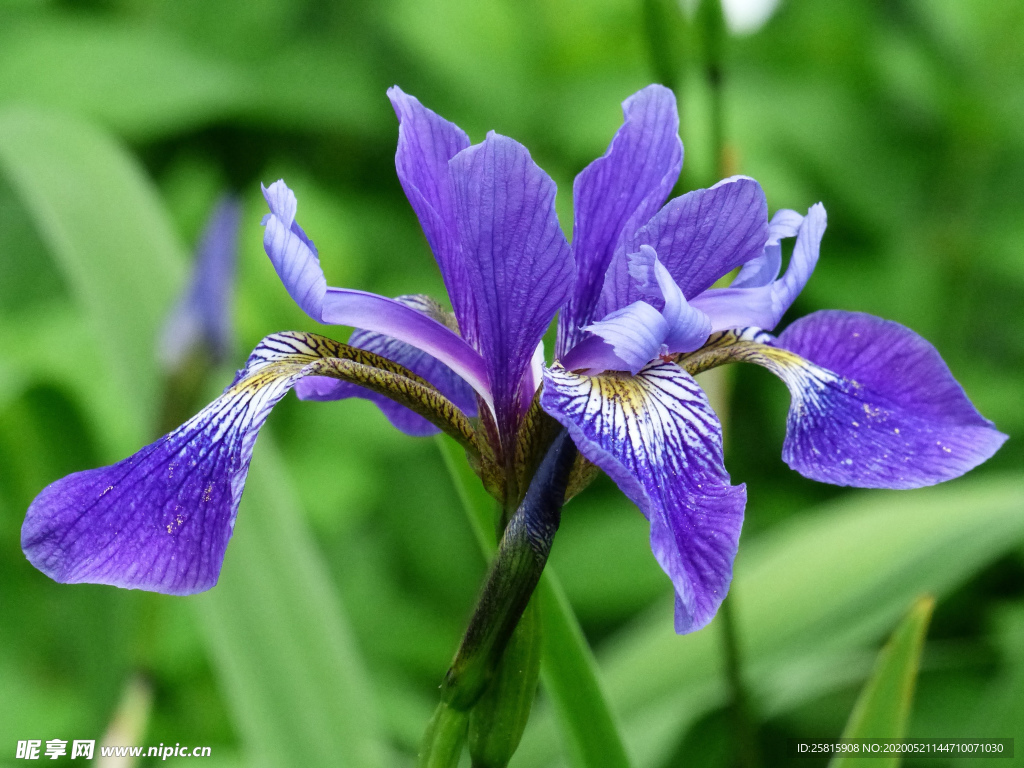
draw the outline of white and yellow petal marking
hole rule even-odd
[[[651,522],[651,544],[656,557],[672,580],[677,592],[676,629],[680,632],[694,631],[709,622],[728,589],[745,503],[745,488],[731,485],[723,465],[720,424],[697,383],[675,364],[657,361],[633,376],[613,372],[589,377],[557,368],[546,371],[541,403],[545,410],[568,429],[581,453],[607,473],[640,508]]]

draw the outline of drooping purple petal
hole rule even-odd
[[[745,507],[745,486],[732,486],[723,464],[720,424],[697,383],[675,364],[655,362],[633,377],[617,374],[587,377],[556,368],[546,371],[540,405],[567,429],[582,454],[606,472],[651,522],[651,546],[657,560],[670,577],[676,590],[676,632],[685,633],[700,629],[711,620],[728,591]]]
[[[786,273],[779,279],[772,278],[764,282],[773,268],[777,275],[781,257],[781,249],[776,236],[786,237],[793,229],[795,212],[785,211],[786,215],[775,228],[757,264],[745,273],[746,266],[728,288],[710,289],[692,299],[691,304],[711,317],[713,331],[752,326],[770,330],[776,326],[806,284],[818,260],[821,242],[827,223],[825,208],[819,203],[810,208],[806,217],[802,217],[796,233],[797,240]]]
[[[215,585],[233,528],[255,440],[270,411],[302,374],[310,358],[295,335],[278,334],[263,340],[250,357],[246,368],[224,394],[179,428],[117,464],[72,474],[47,486],[30,505],[22,530],[22,547],[30,563],[59,583],[96,583],[182,595],[203,591]]]
[[[1007,438],[976,410],[933,346],[912,331],[896,323],[860,313],[823,310],[796,321],[778,338],[778,348],[768,347],[762,363],[786,382],[792,397],[783,456],[788,465],[807,477],[832,484],[876,488],[916,488],[956,478],[991,457]]]
[[[642,245],[650,245],[687,298],[695,297],[733,269],[760,255],[767,239],[767,204],[763,191],[757,182],[746,177],[731,177],[708,189],[694,191],[672,200],[648,222],[618,248],[607,273],[598,306],[597,317],[626,305],[639,298],[636,287],[629,274],[628,254],[638,252]]]
[[[478,318],[478,348],[485,362],[492,388],[496,422],[501,433],[510,436],[522,411],[522,385],[537,346],[556,313],[571,293],[574,276],[573,259],[554,212],[555,184],[533,161],[525,147],[510,139],[491,132],[484,142],[463,151],[449,163],[455,193],[457,221],[470,290],[476,298]]]
[[[457,319],[464,336],[472,342],[476,337],[476,314],[474,296],[467,289],[466,267],[460,255],[460,246],[455,223],[455,204],[449,174],[448,163],[456,154],[470,146],[470,139],[459,127],[426,108],[414,97],[404,93],[397,85],[388,90],[388,96],[399,120],[399,137],[396,155],[396,168],[399,179],[416,214],[437,261]]]
[[[624,121],[604,155],[587,166],[575,179],[573,190],[575,216],[572,247],[578,271],[575,289],[570,302],[560,317],[557,355],[561,356],[583,337],[580,328],[600,316],[594,312],[608,266],[618,244],[651,218],[664,202],[678,177],[682,163],[683,149],[678,134],[678,115],[674,93],[660,85],[650,85],[623,102]]]
[[[395,300],[356,290],[327,287],[315,247],[295,221],[296,197],[281,179],[263,191],[272,211],[264,218],[265,232],[264,247],[290,295],[313,319],[326,324],[346,325],[392,337],[427,352],[449,367],[470,384],[486,402],[491,403],[491,391],[483,359],[465,340],[441,323]]]
[[[476,416],[477,404],[472,388],[449,368],[434,357],[406,343],[378,333],[356,329],[350,337],[349,345],[376,353],[407,368],[432,384],[467,415]],[[365,398],[375,403],[395,427],[407,434],[418,436],[436,435],[440,430],[421,416],[385,396],[354,384],[327,377],[311,376],[298,381],[295,386],[296,396],[304,400],[330,401],[356,397]],[[437,320],[440,307],[426,296],[399,296],[395,300]]]
[[[216,362],[223,361],[230,352],[233,341],[231,314],[231,302],[234,285],[238,232],[242,209],[237,199],[225,195],[218,202],[210,216],[196,252],[196,258],[188,288],[169,316],[163,329],[157,351],[164,367],[169,370],[177,369],[192,351],[202,345]]]

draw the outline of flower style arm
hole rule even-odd
[[[99,583],[180,595],[205,591],[216,583],[233,527],[256,437],[274,405],[304,376],[332,376],[382,392],[428,418],[472,451],[476,449],[473,427],[463,413],[427,383],[408,370],[371,353],[307,333],[280,333],[266,337],[255,350],[234,383],[218,398],[181,427],[115,465],[74,473],[46,487],[30,505],[22,530],[22,547],[30,563],[55,580],[64,583]]]
[[[783,458],[791,468],[812,479],[833,484],[872,488],[911,489],[955,479],[991,457],[1007,438],[976,410],[933,346],[916,333],[896,323],[861,313],[821,310],[790,325],[777,339],[755,328],[723,333],[696,353],[679,361],[691,374],[723,362],[740,361],[757,363],[777,374],[790,389],[791,400]]]
[[[819,203],[810,208],[805,217],[787,209],[778,211],[769,227],[768,240],[761,255],[746,264],[729,287],[706,290],[693,298],[691,303],[710,317],[713,331],[718,331],[749,326],[770,330],[777,325],[806,284],[816,265],[827,221],[825,208]],[[782,278],[778,277],[781,266],[781,239],[796,236],[796,242],[788,268]]]

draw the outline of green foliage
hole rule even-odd
[[[901,622],[879,654],[873,671],[863,689],[842,735],[843,739],[900,739],[905,737],[907,729],[925,636],[934,606],[934,599],[926,596],[919,599]],[[888,768],[894,768],[900,764],[900,755],[871,759],[850,754],[836,756],[830,763],[831,768],[855,768],[878,764]]]
[[[141,670],[153,683],[153,711],[143,743],[209,743],[221,765],[411,764],[485,571],[481,542],[494,544],[488,501],[474,481],[452,483],[445,467],[466,471],[462,457],[395,433],[370,403],[281,403],[262,436],[221,584],[209,594],[189,600],[51,583],[23,560],[18,539],[24,510],[41,487],[69,472],[120,459],[154,437],[164,385],[153,360],[156,334],[186,276],[187,250],[216,195],[226,187],[241,193],[244,215],[235,316],[239,338],[234,368],[261,336],[285,329],[315,330],[344,340],[344,330],[318,328],[290,301],[262,251],[260,183],[284,176],[298,192],[301,223],[317,242],[329,283],[383,292],[444,294],[442,282],[394,173],[395,122],[383,94],[395,82],[480,139],[491,127],[522,141],[559,184],[558,213],[570,231],[572,177],[605,148],[620,119],[618,102],[653,79],[676,80],[687,157],[678,192],[716,181],[700,26],[672,0],[418,1],[327,3],[316,0],[92,0],[86,3],[16,0],[0,4],[0,604],[0,761],[18,738],[101,737],[128,682]],[[788,736],[839,736],[883,638],[922,591],[938,597],[907,735],[1024,736],[1021,621],[1024,599],[1021,378],[1024,373],[1024,128],[1024,11],[1017,0],[840,4],[785,0],[761,32],[722,40],[725,155],[731,167],[762,182],[772,208],[826,203],[830,222],[818,268],[791,316],[829,307],[867,311],[902,322],[933,341],[973,400],[1012,439],[974,478],[914,493],[862,493],[816,485],[791,473],[779,459],[787,399],[783,387],[759,370],[737,369],[723,403],[728,468],[750,498],[733,593],[746,679],[767,765],[785,764],[776,746]],[[538,604],[545,627],[541,695],[512,768],[560,764],[662,766],[731,764],[735,759],[716,627],[680,639],[671,632],[670,586],[650,555],[646,521],[605,478],[567,506],[551,561],[561,580],[543,579]]]

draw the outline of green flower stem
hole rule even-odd
[[[542,651],[541,625],[537,599],[531,599],[513,633],[491,683],[471,711],[468,743],[473,768],[505,768],[518,747],[530,715],[538,683]]]
[[[567,433],[563,432],[553,443],[532,481],[523,501],[509,522],[498,548],[498,552],[460,647],[442,685],[442,701],[457,709],[469,709],[480,698],[491,679],[512,634],[535,589],[547,560],[554,535],[557,530],[569,476],[577,451]]]
[[[418,768],[457,768],[466,738],[469,721],[469,713],[451,708],[442,701],[438,706],[427,727],[417,764]]]

